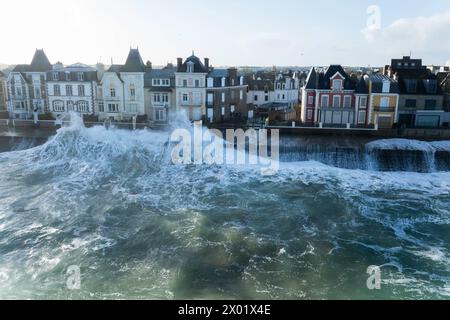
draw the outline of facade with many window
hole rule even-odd
[[[167,66],[161,69],[154,69],[149,66],[145,74],[145,102],[146,112],[150,121],[158,123],[164,123],[168,122],[170,116],[176,111],[175,78],[176,69],[173,65],[169,64]]]
[[[244,77],[238,74],[238,70],[235,68],[230,68],[226,69],[212,69],[207,76],[206,102],[207,106],[207,121],[211,123],[229,121],[242,121],[248,118],[247,97],[247,86]]]
[[[176,98],[176,111],[185,113],[189,119],[195,121],[203,119],[206,115],[206,77],[210,70],[209,65],[209,59],[205,58],[203,63],[194,54],[183,61],[182,57],[177,59],[177,71],[175,74]]]
[[[138,49],[131,49],[124,65],[113,65],[104,73],[97,89],[97,98],[96,113],[101,121],[109,119],[119,121],[126,120],[130,120],[134,117],[145,115],[144,78],[146,68]]]
[[[56,64],[53,70],[47,73],[47,87],[49,107],[51,113],[56,117],[60,117],[72,112],[78,113],[80,115],[90,115],[94,114],[94,110],[97,81],[97,69],[79,63],[64,67],[60,64]]]
[[[16,118],[27,119],[32,117],[34,113],[42,114],[48,111],[48,105],[46,80],[47,72],[53,68],[43,50],[36,50],[33,58],[31,64],[27,65],[17,65],[9,74],[7,80],[7,100],[8,110],[12,118]]]
[[[444,95],[436,77],[427,67],[422,65],[422,59],[414,59],[406,56],[401,59],[393,59],[390,65],[385,67],[385,75],[398,81],[400,94],[399,103],[399,123],[405,126],[428,127],[438,127],[442,125],[444,121]]]

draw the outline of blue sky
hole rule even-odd
[[[391,57],[405,55],[412,51],[413,56],[422,57],[427,64],[443,64],[450,60],[450,2],[446,0],[424,1],[385,0],[377,1],[355,0],[328,1],[322,0],[307,1],[301,0],[270,1],[260,0],[192,0],[188,1],[180,0],[148,1],[140,0],[71,0],[14,0],[3,4],[3,26],[15,25],[15,29],[5,32],[2,37],[4,42],[0,51],[0,63],[28,63],[35,48],[44,48],[52,62],[61,61],[66,64],[77,62],[94,63],[101,61],[108,64],[113,58],[114,63],[123,63],[130,47],[139,47],[144,60],[151,60],[155,66],[175,61],[178,56],[187,57],[193,49],[199,57],[209,56],[213,65],[295,65],[304,66],[337,63],[348,65],[383,65],[388,63]],[[371,4],[380,7],[380,28],[366,31],[368,18],[367,9]],[[40,23],[33,22],[39,16]],[[26,13],[22,8],[30,8]]]

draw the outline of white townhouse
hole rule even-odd
[[[286,73],[280,73],[276,76],[274,88],[275,89],[274,100],[275,103],[280,103],[287,104],[291,108],[296,108],[299,104],[299,97],[300,87],[299,82],[300,84],[299,78],[296,72],[290,71]]]
[[[145,103],[146,113],[150,121],[158,123],[165,123],[169,120],[170,114],[176,113],[175,75],[177,69],[171,64],[169,64],[165,67],[161,69],[154,69],[151,67],[151,63],[147,63],[147,67],[145,75]]]
[[[75,112],[81,115],[90,115],[94,114],[94,109],[97,80],[97,71],[95,68],[79,63],[74,64],[64,68],[61,63],[56,63],[52,71],[47,72],[47,87],[49,107],[52,114],[56,117],[61,117],[71,112]]]
[[[103,75],[97,90],[97,103],[95,112],[98,116],[100,120],[110,119],[115,121],[130,120],[135,116],[145,116],[145,110],[144,77],[146,68],[138,49],[130,49],[125,65],[112,65]]]
[[[52,66],[43,50],[37,49],[30,65],[17,65],[9,74],[7,78],[7,106],[11,117],[16,118],[27,119],[32,117],[34,112],[41,114],[48,112],[46,80],[47,72],[51,70]]]
[[[196,121],[206,117],[206,77],[210,70],[208,57],[204,59],[204,64],[193,54],[183,62],[182,58],[177,58],[177,71],[175,74],[176,96],[176,110],[185,112],[191,121]]]

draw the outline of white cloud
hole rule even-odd
[[[426,53],[435,52],[450,55],[450,41],[447,40],[450,38],[450,11],[427,17],[406,18],[397,20],[388,26],[383,28],[366,28],[361,31],[369,44],[375,45],[388,51],[389,53],[408,52],[412,50],[417,53]]]

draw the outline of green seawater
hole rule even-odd
[[[36,148],[0,154],[0,299],[305,299],[450,299],[450,173],[382,172],[333,168],[317,162],[282,163],[279,172],[273,176],[262,176],[258,168],[215,166],[173,166],[170,162],[164,133],[132,132],[99,128],[62,129],[50,142]],[[368,290],[368,266],[380,266],[381,290]],[[80,288],[72,291],[67,285],[70,265],[80,269]]]

